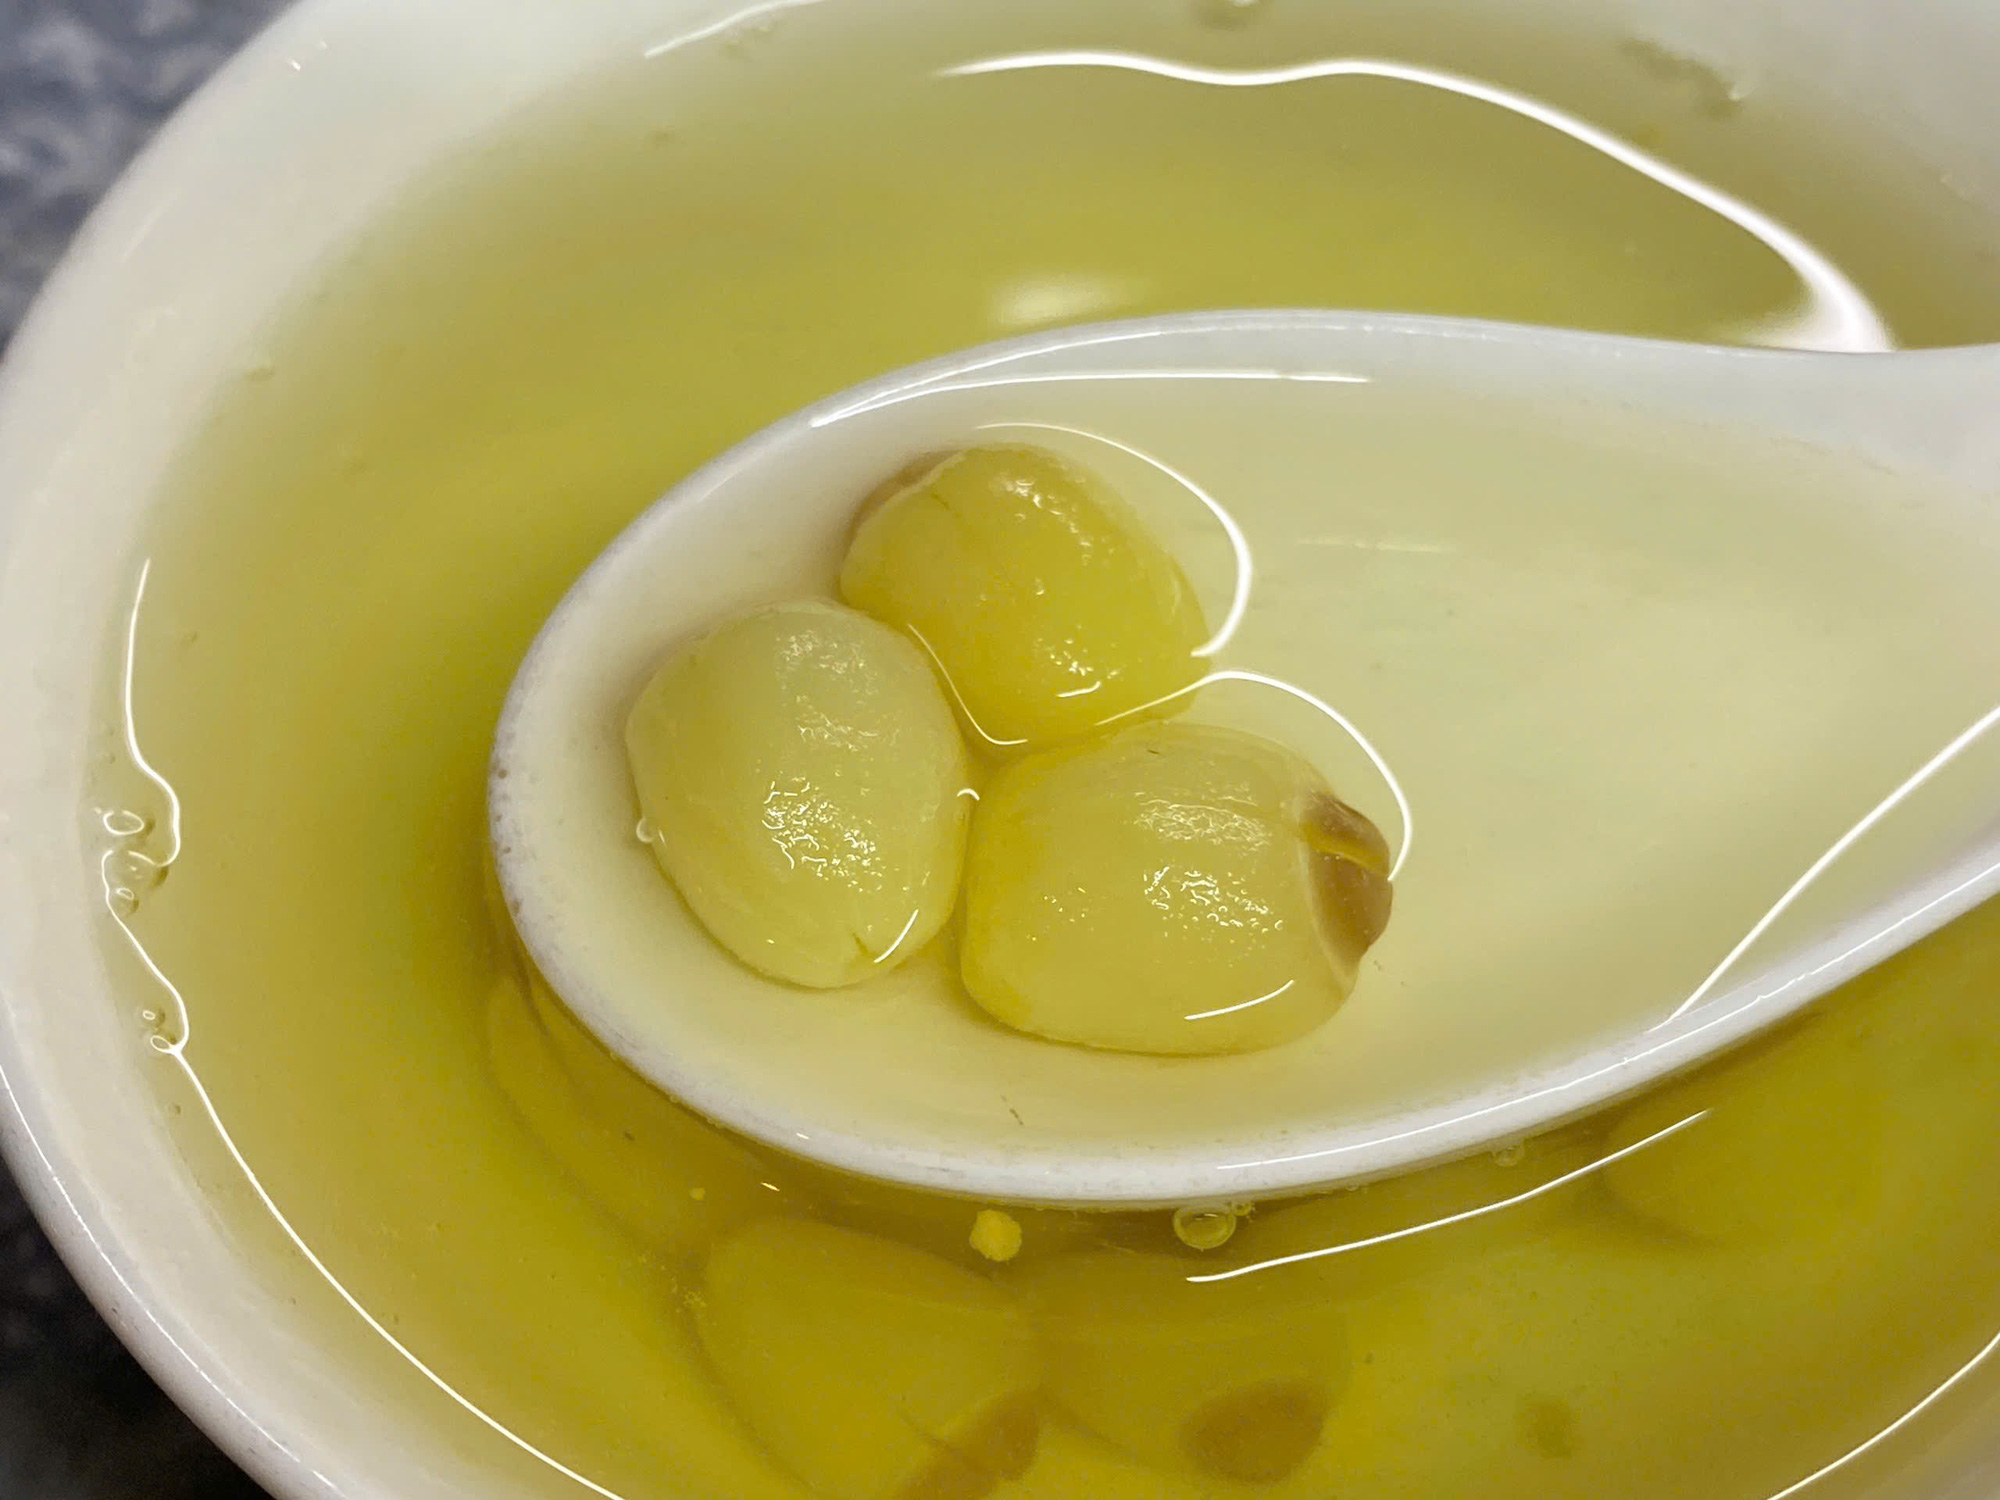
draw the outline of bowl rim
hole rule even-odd
[[[86,1151],[56,1110],[61,1097],[19,1033],[17,1013],[49,1005],[17,989],[8,932],[0,921],[0,1149],[25,1199],[86,1295],[161,1388],[242,1468],[276,1495],[352,1500],[432,1489],[454,1491],[442,1438],[430,1450],[439,1463],[408,1488],[380,1483],[329,1451],[324,1429],[299,1406],[274,1399],[225,1357],[229,1339],[210,1339],[207,1324],[160,1290],[163,1249],[142,1243],[93,1184]],[[162,184],[190,174],[220,136],[269,103],[263,92],[286,84],[330,17],[349,18],[391,33],[418,9],[401,0],[296,0],[239,49],[142,148],[96,207],[36,296],[0,363],[0,439],[4,437],[26,390],[69,337],[72,325],[122,275],[136,234],[160,207]],[[10,528],[25,503],[18,495],[0,492],[0,599],[12,566]],[[653,11],[678,16],[742,9],[741,0],[656,0]],[[528,62],[545,85],[558,77],[555,64]],[[0,801],[0,846],[6,843],[9,809]],[[0,897],[9,892],[7,860],[0,856]],[[462,14],[480,0],[451,0]],[[8,789],[6,766],[0,765],[0,794]]]
[[[115,1075],[94,1098],[78,1087],[76,1068],[104,1063],[103,1036],[117,1036],[116,1068],[147,1062],[116,998],[100,911],[40,917],[50,898],[95,889],[97,850],[84,844],[87,743],[70,735],[98,683],[44,685],[45,655],[96,664],[124,622],[95,618],[96,594],[75,621],[33,613],[53,587],[36,568],[51,562],[122,581],[102,598],[117,599],[158,496],[158,484],[108,485],[119,519],[101,555],[74,520],[49,521],[78,490],[70,460],[94,461],[77,433],[99,410],[87,378],[127,361],[148,398],[172,392],[163,456],[137,434],[126,473],[169,461],[271,310],[252,306],[206,327],[200,297],[227,236],[213,193],[234,192],[237,171],[271,177],[289,145],[309,139],[339,157],[343,176],[297,184],[315,211],[303,226],[266,197],[250,209],[272,225],[277,307],[385,203],[456,148],[584,67],[602,63],[612,37],[682,30],[743,9],[740,0],[609,0],[575,23],[526,0],[442,0],[421,8],[390,0],[295,0],[278,11],[163,121],[97,202],[34,298],[0,361],[0,618],[56,627],[40,634],[0,633],[0,685],[25,690],[0,717],[0,1151],[30,1209],[88,1300],[161,1389],[235,1464],[276,1497],[357,1500],[425,1491],[507,1495],[520,1490],[433,1419],[384,1399],[385,1383],[344,1381],[365,1327],[281,1316],[290,1298],[213,1201],[218,1182],[168,1131],[161,1096]],[[90,1034],[89,1055],[49,1045],[72,996]],[[97,1120],[107,1105],[159,1121],[136,1140],[116,1135]],[[338,130],[363,117],[381,129],[383,150],[372,157]],[[476,21],[481,36],[440,75],[429,60]],[[131,1178],[150,1169],[167,1175],[158,1200],[134,1206]],[[414,1358],[415,1373],[490,1426],[499,1426]],[[178,277],[198,291],[185,307],[171,295]],[[36,526],[60,531],[55,558]],[[236,1158],[254,1193],[263,1191],[248,1163]]]
[[[96,1311],[161,1389],[227,1456],[260,1484],[282,1495],[339,1494],[332,1482],[249,1412],[256,1393],[198,1358],[204,1341],[181,1309],[147,1294],[149,1276],[119,1236],[103,1199],[67,1186],[85,1174],[80,1153],[53,1120],[46,1082],[24,1058],[12,1024],[0,1029],[0,1154],[41,1228]],[[289,4],[256,31],[170,115],[133,156],[91,210],[33,298],[0,360],[0,424],[15,408],[45,362],[55,357],[74,306],[86,303],[129,251],[115,236],[144,205],[156,181],[177,176],[201,151],[213,123],[242,104],[256,79],[276,74],[310,38],[322,0]],[[20,1001],[0,983],[0,1006],[10,1024]],[[0,535],[0,578],[10,558],[9,538]]]

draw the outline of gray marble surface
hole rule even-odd
[[[93,203],[168,112],[284,4],[284,0],[0,0],[0,345],[4,345],[46,275]],[[240,1474],[160,1394],[95,1314],[57,1259],[11,1183],[0,1173],[0,1500],[257,1500],[263,1492]]]

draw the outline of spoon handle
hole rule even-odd
[[[1758,361],[1756,407],[1741,414],[1754,421],[1768,413],[1772,430],[1785,430],[1803,440],[1864,455],[1892,469],[1926,475],[1973,492],[1990,492],[2000,468],[2000,347],[1983,346],[1885,355],[1777,355]]]

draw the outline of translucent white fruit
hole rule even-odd
[[[1748,1336],[1744,1317],[1768,1293],[1696,1255],[1574,1216],[1484,1254],[1438,1261],[1421,1275],[1348,1305],[1353,1379],[1330,1416],[1324,1442],[1296,1483],[1298,1496],[1609,1497],[1634,1493],[1633,1466],[1649,1460],[1683,1480],[1678,1486],[1655,1480],[1653,1493],[1721,1494],[1714,1477],[1743,1462],[1743,1428],[1731,1427],[1740,1393],[1767,1388],[1788,1401],[1795,1371],[1786,1368],[1785,1339]],[[1679,1451],[1717,1431],[1733,1433],[1690,1465]],[[1782,1431],[1784,1417],[1761,1411]]]
[[[1048,1392],[1076,1421],[1150,1464],[1241,1481],[1273,1483],[1291,1473],[1312,1453],[1348,1373],[1348,1354],[1341,1315],[1332,1303],[1253,1276],[1201,1283],[1209,1261],[1107,1250],[1074,1254],[1029,1266],[1013,1278],[1048,1348]]]
[[[1203,662],[1193,654],[1208,637],[1200,606],[1181,570],[1100,478],[1072,461],[1028,445],[995,445],[969,448],[942,460],[866,514],[857,528],[839,583],[845,601],[920,637],[936,655],[972,723],[992,742],[1030,745],[1077,733],[1180,691],[1200,678]]]
[[[645,688],[628,719],[627,744],[635,783],[658,861],[707,930],[743,962],[772,977],[814,988],[842,987],[893,967],[923,947],[949,917],[956,897],[966,826],[966,756],[952,715],[925,656],[910,640],[878,622],[834,604],[810,601],[765,608],[729,621],[674,655]]]
[[[1594,1128],[1578,1127],[1549,1133],[1497,1153],[1487,1153],[1294,1203],[1268,1206],[1251,1217],[1228,1249],[1233,1264],[1288,1262],[1298,1270],[1285,1273],[1303,1297],[1316,1284],[1329,1293],[1352,1295],[1416,1275],[1435,1264],[1460,1262],[1496,1246],[1531,1238],[1572,1211],[1592,1188],[1594,1174],[1586,1170],[1607,1153]]]
[[[1646,1219],[1699,1242],[1783,1253],[1794,1281],[1834,1268],[1853,1278],[1910,1246],[1960,1244],[1948,1226],[2000,1182],[2000,1140],[1989,1124],[1990,1080],[2000,1075],[2000,1008],[1990,1000],[2000,982],[2000,903],[1989,903],[1826,997],[1803,1022],[1637,1100],[1613,1127],[1613,1144],[1632,1145],[1687,1120],[1694,1122],[1606,1171],[1617,1198]]]
[[[755,1215],[777,1212],[801,1198],[783,1169],[694,1115],[631,1070],[570,1015],[519,947],[489,862],[486,881],[488,911],[502,946],[500,967],[487,1001],[485,1037],[495,1080],[537,1141],[604,1213],[655,1254],[674,1260],[702,1252],[713,1238]]]
[[[721,1387],[768,1450],[814,1492],[831,1500],[973,1500],[1030,1468],[1041,1425],[1035,1394],[1040,1375],[1031,1331],[1010,1296],[985,1278],[888,1239],[798,1219],[776,1218],[752,1223],[715,1246],[695,1313],[700,1336]]]
[[[1160,1054],[1203,1054],[1252,1050],[1294,1039],[1323,1023],[1350,993],[1361,956],[1388,922],[1387,847],[1373,824],[1337,800],[1313,767],[1285,748],[1248,734],[1213,727],[1150,723],[1026,757],[1005,767],[988,787],[975,816],[967,868],[962,975],[971,997],[995,1018],[1021,1031],[1088,1046]]]
[[[617,1223],[655,1253],[676,1258],[700,1251],[713,1236],[757,1213],[776,1211],[785,1202],[779,1177],[745,1149],[657,1092],[596,1045],[545,991],[533,995],[510,974],[495,984],[487,1006],[487,1042],[496,1080],[535,1137],[586,1195]]]
[[[1649,1220],[1699,1240],[1736,1246],[1788,1242],[1835,1244],[1849,1233],[1873,1231],[1892,1190],[1887,1161],[1889,1107],[1876,1054],[1879,1045],[1841,1014],[1837,997],[1829,1009],[1775,1039],[1646,1095],[1627,1110],[1612,1130],[1611,1145],[1623,1148],[1657,1138],[1606,1169],[1607,1180],[1620,1201]]]

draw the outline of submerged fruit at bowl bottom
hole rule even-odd
[[[1205,1284],[1202,1262],[1146,1253],[1099,1251],[1057,1257],[1013,1277],[1045,1340],[1049,1397],[1079,1424],[1156,1467],[1241,1481],[1272,1482],[1294,1471],[1314,1450],[1347,1376],[1348,1352],[1341,1314],[1330,1301],[1299,1298],[1254,1278]]]
[[[508,972],[496,981],[487,1003],[486,1039],[496,1081],[536,1138],[593,1202],[650,1251],[673,1259],[695,1254],[718,1231],[796,1200],[769,1164],[660,1092],[600,1046],[536,977]]]
[[[1499,1245],[1526,1240],[1570,1214],[1585,1194],[1597,1191],[1591,1166],[1609,1152],[1593,1122],[1541,1135],[1497,1153],[1486,1153],[1297,1202],[1272,1204],[1252,1216],[1228,1250],[1231,1265],[1274,1264],[1301,1295],[1316,1286],[1326,1295],[1355,1295],[1412,1277],[1431,1267],[1462,1260]]]
[[[1648,1094],[1628,1106],[1611,1130],[1612,1145],[1629,1145],[1687,1121],[1686,1125],[1607,1169],[1607,1182],[1620,1201],[1651,1225],[1700,1245],[1824,1262],[1864,1259],[1875,1248],[1925,1234],[1941,1203],[1963,1200],[1969,1182],[1999,1180],[2000,1139],[1978,1125],[1982,1080],[2000,1069],[2000,1009],[1964,998],[1989,986],[1980,949],[2000,908],[1989,908],[1927,941],[1928,971],[1914,949],[1873,970],[1784,1030]]]
[[[1878,1221],[1891,1187],[1885,1176],[1884,1097],[1880,1068],[1866,1039],[1834,1017],[1816,1013],[1791,1035],[1782,1061],[1756,1069],[1731,1058],[1647,1096],[1624,1113],[1611,1134],[1614,1148],[1646,1144],[1606,1169],[1607,1181],[1623,1204],[1658,1225],[1705,1243],[1753,1246],[1814,1239],[1834,1240]],[[1834,1120],[1840,1124],[1842,1150],[1828,1153],[1821,1144]]]
[[[715,1245],[695,1309],[695,1323],[717,1379],[759,1438],[788,1469],[828,1500],[973,1500],[1031,1467],[1038,1443],[1040,1374],[1030,1330],[1009,1294],[986,1279],[928,1254],[874,1235],[780,1216],[747,1226]]]

